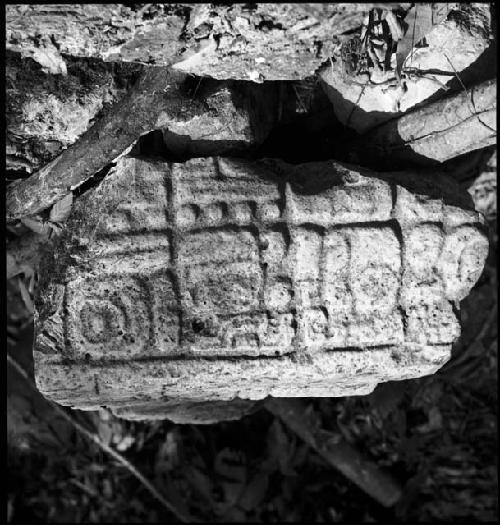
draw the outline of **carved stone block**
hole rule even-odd
[[[37,306],[35,356],[36,381],[41,392],[59,403],[87,409],[104,405],[127,417],[162,417],[168,415],[168,405],[180,399],[190,407],[209,401],[256,400],[268,397],[367,395],[378,382],[417,377],[435,372],[449,359],[451,345],[460,333],[458,306],[480,275],[489,248],[480,214],[474,211],[469,196],[452,181],[435,174],[403,173],[379,174],[329,161],[294,166],[272,160],[254,162],[219,158],[194,159],[181,164],[123,157],[100,185],[77,200],[65,232],[43,258],[41,292]]]

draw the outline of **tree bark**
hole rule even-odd
[[[480,84],[460,93],[424,106],[376,128],[347,145],[346,149],[350,150],[351,160],[365,163],[374,163],[386,169],[398,169],[403,166],[415,165],[424,166],[433,166],[468,152],[496,144],[496,78]]]
[[[65,73],[64,55],[99,57],[111,61],[128,61],[164,66],[175,64],[182,71],[219,79],[262,80],[299,80],[311,75],[332,54],[341,36],[359,28],[368,11],[381,4],[254,4],[182,4],[145,4],[136,8],[119,4],[9,5],[6,12],[7,30],[7,48],[32,57],[53,73]],[[392,8],[411,4],[385,4],[384,8]]]

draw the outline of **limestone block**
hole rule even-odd
[[[36,59],[47,71],[57,74],[66,74],[65,55],[99,58],[115,62],[133,62],[162,66],[175,65],[179,70],[197,75],[223,79],[252,80],[258,82],[265,80],[298,80],[310,76],[329,57],[341,36],[360,27],[364,17],[374,4],[296,4],[292,3],[225,4],[137,4],[129,6],[121,4],[8,5],[6,9],[6,48]]]
[[[473,151],[496,145],[497,140],[496,115],[497,84],[496,78],[473,86],[469,89],[443,98],[407,113],[400,117],[385,123],[353,140],[346,148],[351,159],[361,162],[372,162],[379,166],[434,166]]]
[[[437,25],[425,36],[425,45],[415,47],[404,62],[403,71],[409,71],[404,80],[404,89],[396,80],[395,70],[396,62],[396,54],[392,54],[391,69],[383,73],[373,70],[361,72],[357,75],[347,74],[341,61],[331,62],[324,66],[320,73],[322,84],[333,105],[334,111],[341,122],[361,133],[417,107],[454,83],[458,75],[462,82],[476,81],[490,77],[490,70],[494,64],[483,65],[474,72],[476,76],[471,76],[468,72],[485,53],[491,44],[492,34],[490,8],[489,4],[476,3],[453,13],[448,19]]]
[[[330,161],[292,166],[278,160],[250,161],[238,159],[204,158],[178,164],[124,156],[100,185],[77,199],[65,232],[43,257],[36,317],[35,368],[38,389],[58,403],[88,409],[104,405],[127,418],[167,417],[173,403],[177,421],[198,420],[191,408],[210,401],[243,401],[275,397],[360,395],[370,393],[378,382],[417,377],[435,372],[449,359],[451,346],[460,333],[458,306],[480,275],[489,248],[481,217],[472,207],[469,195],[440,174],[408,173],[380,174]]]
[[[106,112],[70,147],[27,179],[17,180],[8,186],[6,194],[6,220],[11,221],[42,212],[72,191],[78,188],[96,174],[104,170],[118,158],[128,153],[147,134],[154,131],[153,136],[161,138],[160,151],[147,151],[148,156],[162,156],[171,160],[193,156],[240,155],[261,143],[279,118],[279,86],[275,83],[268,83],[264,86],[256,86],[251,83],[219,82],[208,79],[201,79],[194,85],[186,75],[165,67],[144,68],[139,78],[125,96],[117,102]]]
[[[31,57],[49,72],[55,74],[67,74],[67,68],[64,55],[105,59],[112,61],[125,61],[169,65],[169,59],[177,53],[183,44],[179,39],[185,20],[187,9],[183,9],[175,4],[126,6],[122,4],[28,4],[28,5],[6,5],[6,48],[20,53],[26,57]]]

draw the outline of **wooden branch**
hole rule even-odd
[[[184,111],[192,113],[194,104],[189,104],[185,97],[180,95],[179,84],[184,80],[185,76],[165,68],[148,68],[136,85],[124,98],[116,103],[105,116],[81,136],[79,140],[55,159],[29,178],[12,183],[7,189],[7,221],[38,213],[49,207],[98,172],[128,149],[140,136],[154,128],[159,116],[164,112]]]
[[[381,162],[387,169],[396,169],[405,165],[432,166],[471,151],[496,144],[496,79],[485,82],[456,94],[426,105],[399,118],[386,123],[367,133],[345,147],[351,151],[353,162]]]
[[[39,213],[48,208],[123,155],[127,154],[141,136],[153,130],[163,130],[166,147],[171,153],[184,148],[194,156],[216,155],[243,147],[248,148],[262,142],[275,123],[278,89],[274,82],[258,88],[252,83],[239,84],[203,79],[203,86],[193,94],[188,88],[187,75],[165,67],[147,67],[135,86],[73,144],[52,161],[27,179],[13,182],[7,189],[7,221]]]
[[[102,441],[98,435],[86,429],[82,424],[77,421],[61,407],[57,404],[47,399],[47,401],[56,413],[72,425],[78,432],[97,445],[100,449],[126,468],[144,487],[147,491],[181,522],[186,522],[190,523],[197,522],[194,518],[179,509],[162,495],[156,487],[133,465],[121,454]],[[30,388],[38,392],[32,380],[24,368],[9,354],[7,354],[7,361],[23,378],[28,384]]]
[[[306,443],[318,453],[325,461],[343,474],[365,492],[385,507],[390,507],[398,501],[402,492],[400,485],[388,474],[384,473],[376,464],[365,458],[353,447],[344,441],[338,441],[333,434],[320,429],[317,424],[307,413],[307,407],[305,403],[298,400],[271,398],[266,403],[266,408],[281,420]]]

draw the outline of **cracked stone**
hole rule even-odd
[[[67,75],[63,76],[45,74],[41,67],[30,58],[23,59],[16,53],[6,52],[6,109],[7,121],[6,146],[7,150],[6,165],[8,170],[32,173],[52,160],[81,136],[93,123],[100,113],[122,97],[142,67],[134,64],[113,65],[104,63],[98,60],[69,57],[67,63]]]

